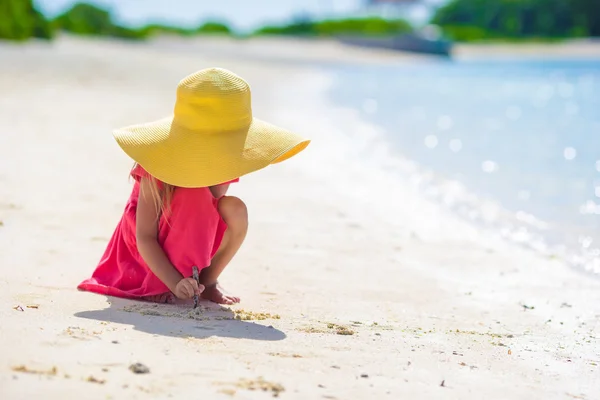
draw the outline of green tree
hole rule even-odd
[[[154,24],[145,26],[140,29],[140,34],[145,37],[153,36],[163,34],[170,34],[184,36],[190,36],[194,34],[194,30],[177,27],[166,25]]]
[[[87,35],[108,35],[113,31],[114,27],[111,16],[109,12],[93,5],[82,3],[78,3],[64,13],[58,16],[55,20],[56,25],[62,30],[76,34]]]
[[[592,36],[600,37],[600,2],[597,0],[570,0],[572,7],[577,14],[580,24],[585,26],[588,34]]]
[[[314,28],[318,34],[327,36],[331,35],[350,34],[355,34],[369,36],[376,36],[403,33],[411,31],[411,27],[407,22],[400,20],[388,20],[381,18],[373,17],[371,18],[332,20],[328,20],[316,23]]]
[[[145,38],[148,34],[148,30],[142,29],[137,30],[124,27],[114,23],[110,12],[94,5],[83,3],[77,3],[70,9],[56,18],[53,23],[61,30],[75,34],[82,35],[108,36],[132,39],[140,39]]]
[[[307,19],[299,19],[287,25],[281,26],[266,26],[256,31],[255,34],[260,35],[269,34],[292,35],[330,36],[341,35],[351,35],[372,36],[391,35],[413,31],[411,25],[407,22],[403,20],[391,20],[375,17],[369,17],[367,18],[354,18],[334,20],[314,21]]]
[[[453,0],[437,10],[432,20],[433,23],[441,26],[446,34],[456,40],[475,40],[487,38],[507,38],[511,39],[530,38],[559,38],[599,34],[600,24],[600,2],[596,0]]]
[[[220,22],[216,22],[207,22],[200,26],[196,31],[197,33],[208,34],[231,34],[231,29],[225,24]]]
[[[53,30],[51,24],[46,19],[34,6],[32,0],[0,0],[0,39],[19,40],[25,40],[33,37],[47,39],[53,38]]]

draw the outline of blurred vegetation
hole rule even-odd
[[[53,29],[50,23],[34,6],[32,0],[0,0],[0,39],[25,40],[31,37],[49,39],[53,37]]]
[[[127,28],[120,26],[114,22],[111,15],[108,11],[93,5],[83,3],[79,3],[74,5],[71,9],[60,15],[53,21],[55,29],[80,35],[108,36],[135,39],[140,39],[146,36],[145,31]]]
[[[440,26],[447,37],[457,41],[556,39],[591,36],[600,36],[600,0],[451,0],[435,12],[431,23]],[[131,28],[120,25],[114,21],[110,12],[97,6],[81,2],[49,22],[30,0],[0,0],[0,39],[23,40],[33,38],[51,39],[59,30],[79,35],[105,36],[139,40],[161,34],[170,34],[188,36],[207,34],[234,35],[232,31],[226,24],[219,22],[208,22],[196,28],[185,28],[153,24],[138,28]],[[336,19],[317,21],[301,16],[288,25],[266,26],[255,31],[252,35],[293,35],[322,37],[341,35],[382,36],[412,32],[412,27],[408,22],[399,19],[391,20],[375,17]]]
[[[377,36],[405,33],[412,31],[411,25],[407,22],[403,20],[389,20],[377,17],[368,17],[366,18],[353,18],[333,20],[313,21],[309,19],[298,19],[290,24],[281,26],[266,26],[254,32],[255,35],[293,35],[316,36],[350,35]]]
[[[136,29],[123,26],[115,22],[110,12],[97,6],[82,2],[77,4],[53,20],[47,20],[35,7],[32,0],[0,0],[0,39],[19,40],[25,40],[32,37],[49,39],[53,38],[56,32],[62,31],[77,35],[104,36],[140,40],[159,34],[172,34],[186,36],[205,34],[221,34],[229,35],[233,32],[226,24],[218,22],[207,22],[197,28],[190,29],[156,24],[152,24]]]
[[[231,34],[233,33],[230,28],[226,25],[222,23],[216,22],[207,22],[194,31],[195,33],[206,34]]]
[[[155,24],[148,25],[138,29],[134,29],[121,26],[114,22],[110,13],[103,9],[96,6],[84,3],[78,3],[69,10],[55,19],[54,22],[56,29],[62,30],[76,34],[88,35],[109,36],[132,39],[143,39],[160,34],[172,34],[186,36],[190,36],[198,34],[231,34],[231,30],[227,25],[217,22],[208,22],[194,29],[191,29]]]
[[[445,35],[454,40],[461,41],[493,40],[554,39],[593,36],[600,36],[600,0],[451,0],[449,3],[439,8],[433,17],[431,22],[441,27]]]
[[[139,29],[140,37],[145,38],[162,34],[169,34],[183,36],[192,36],[202,34],[214,34],[233,35],[233,33],[227,25],[217,22],[208,22],[195,29],[191,29],[171,26],[154,24],[145,26]]]

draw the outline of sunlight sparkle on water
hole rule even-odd
[[[482,170],[487,173],[492,173],[497,171],[498,169],[498,164],[493,161],[489,160],[487,160],[482,163]]]
[[[571,160],[575,159],[577,155],[577,150],[571,147],[566,147],[564,150],[563,154],[565,159],[570,161]]]
[[[438,120],[437,125],[440,130],[447,130],[453,127],[453,121],[451,117],[446,115],[439,117]]]
[[[434,135],[429,135],[425,138],[424,142],[425,146],[431,149],[435,148],[438,144],[438,138]]]
[[[459,152],[462,148],[462,141],[459,139],[452,139],[449,143],[449,147],[452,152]]]

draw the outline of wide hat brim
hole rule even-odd
[[[122,149],[156,179],[171,185],[181,187],[205,187],[217,185],[243,176],[294,156],[307,147],[310,141],[282,128],[255,118],[247,128],[223,132],[204,132],[192,131],[176,123],[172,116],[158,121],[122,128],[113,132],[114,137]]]

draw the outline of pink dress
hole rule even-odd
[[[159,222],[158,241],[171,262],[184,277],[191,277],[192,267],[197,266],[200,270],[209,266],[212,258],[221,244],[227,225],[218,212],[217,207],[219,200],[213,196],[209,188],[178,188],[174,191],[171,206],[171,213],[168,220],[162,215]],[[136,211],[140,189],[139,184],[141,177],[149,175],[140,165],[131,172],[136,181],[122,217],[99,263],[91,277],[78,285],[78,289],[90,291],[105,295],[128,298],[136,298],[166,293],[169,289],[149,268],[137,250],[136,239]]]

